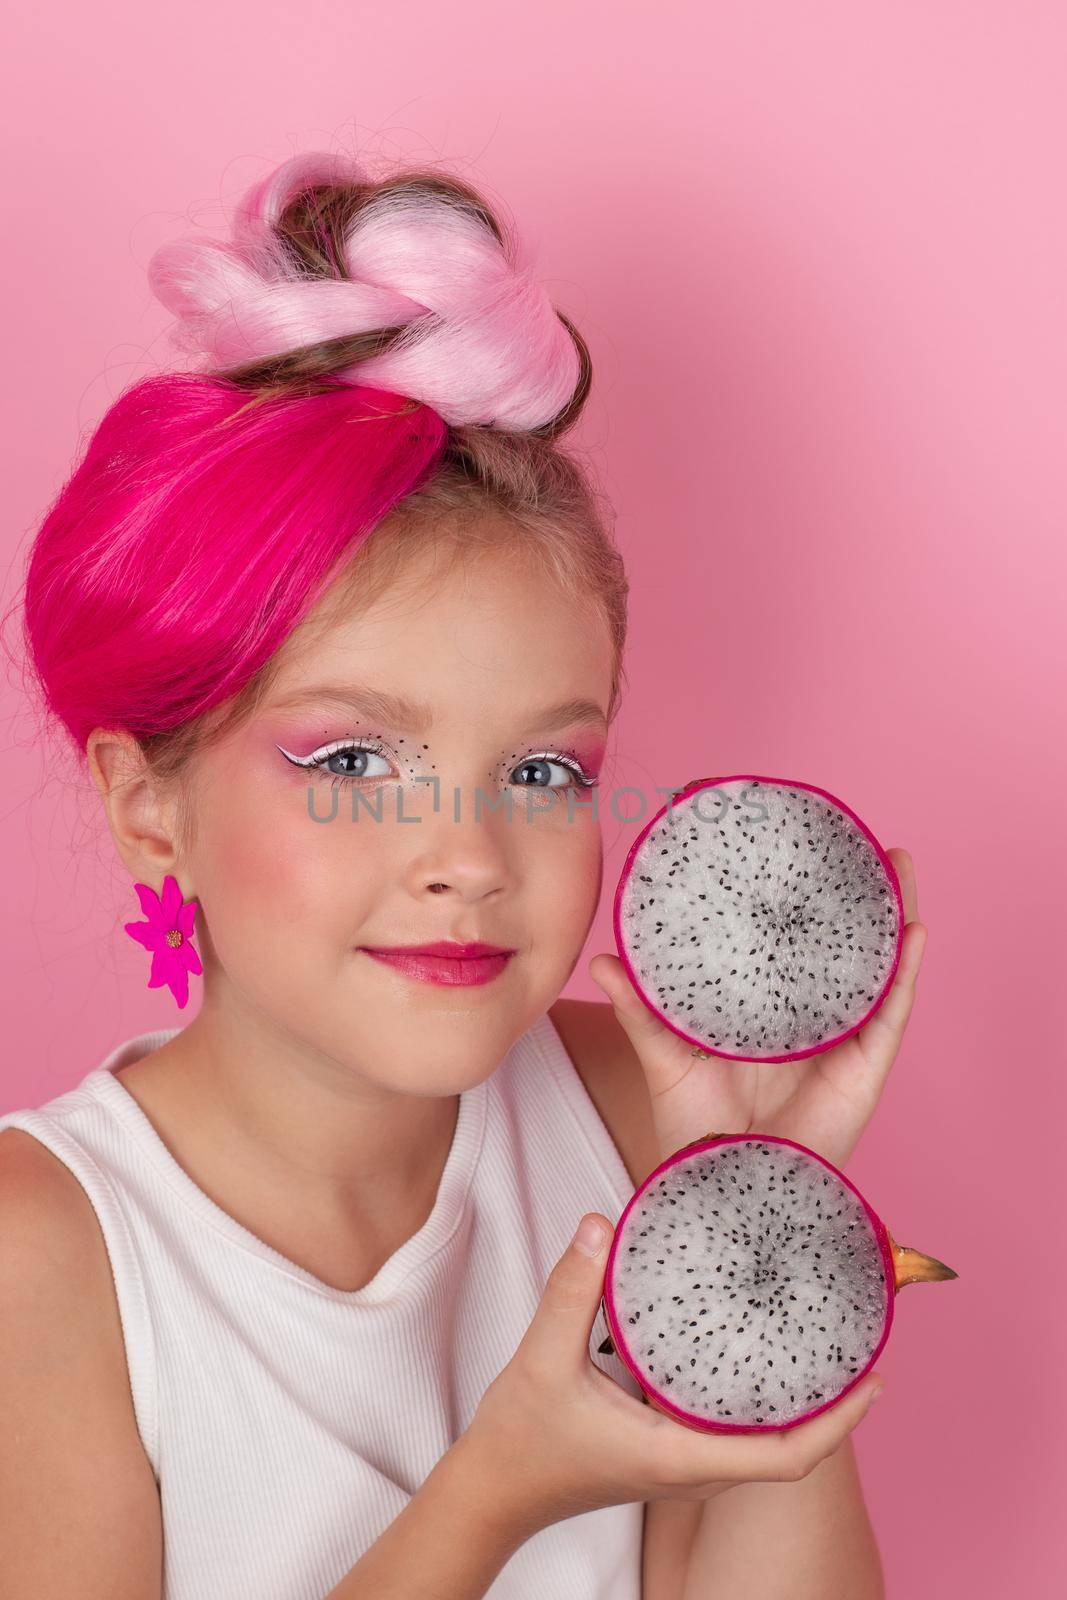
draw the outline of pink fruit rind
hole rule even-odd
[[[799,1425],[835,1406],[862,1381],[875,1364],[888,1339],[894,1316],[896,1289],[895,1264],[887,1228],[859,1190],[833,1163],[810,1148],[785,1137],[755,1133],[719,1135],[695,1141],[670,1155],[649,1174],[628,1201],[616,1225],[605,1268],[603,1296],[606,1320],[616,1353],[643,1390],[655,1396],[657,1405],[687,1423],[703,1430],[719,1433],[779,1432]],[[737,1424],[713,1421],[680,1407],[647,1382],[629,1350],[627,1335],[616,1311],[613,1286],[613,1268],[624,1224],[632,1209],[655,1179],[678,1163],[680,1159],[714,1147],[737,1142],[762,1142],[790,1147],[818,1161],[848,1187],[861,1203],[871,1224],[881,1252],[886,1290],[885,1319],[880,1340],[864,1367],[831,1399],[796,1418],[776,1424]]]
[[[695,779],[678,791],[649,821],[633,841],[621,868],[613,903],[612,921],[617,953],[640,1000],[664,1026],[684,1041],[719,1058],[772,1064],[797,1060],[821,1053],[844,1042],[862,1029],[882,1005],[893,983],[901,958],[904,928],[904,908],[898,876],[891,860],[871,830],[851,807],[827,790],[799,780],[787,780],[752,774],[736,774],[724,777]],[[801,789],[825,798],[851,818],[873,847],[891,885],[897,905],[897,939],[892,963],[882,988],[864,1017],[847,1030],[806,1049],[773,1056],[749,1057],[711,1047],[697,1036],[689,1034],[664,1017],[646,994],[625,950],[621,921],[622,899],[634,859],[644,839],[674,804],[698,790],[741,781]]]

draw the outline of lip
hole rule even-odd
[[[438,956],[460,959],[511,954],[510,948],[477,941],[465,943],[447,939],[414,945],[383,947],[362,947],[373,953]]]
[[[445,986],[472,986],[488,982],[503,972],[515,950],[477,942],[464,944],[451,941],[437,941],[430,944],[392,947],[359,947],[368,955],[413,978]]]

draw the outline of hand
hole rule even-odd
[[[591,1360],[587,1348],[599,1306],[613,1224],[601,1213],[589,1213],[602,1226],[603,1236],[596,1255],[583,1254],[572,1241],[549,1275],[540,1304],[512,1359],[485,1391],[470,1424],[453,1448],[469,1474],[470,1492],[524,1538],[546,1525],[607,1505],[660,1499],[707,1500],[744,1481],[796,1482],[837,1449],[883,1385],[877,1372],[820,1415],[790,1428],[732,1435],[700,1429],[633,1397]]]
[[[918,920],[914,865],[908,851],[893,847],[887,851],[900,880],[905,922],[901,959],[888,996],[864,1027],[836,1047],[794,1062],[764,1063],[695,1056],[691,1047],[654,1016],[636,994],[619,957],[604,953],[593,957],[588,969],[591,977],[606,994],[641,1063],[648,1087],[661,1160],[707,1133],[764,1133],[793,1139],[843,1167],[875,1109],[898,1050],[913,1004],[916,979],[926,942],[927,928]]]

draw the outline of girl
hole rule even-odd
[[[483,198],[457,179],[415,170],[373,182],[349,161],[316,155],[290,159],[242,201],[228,242],[190,240],[162,249],[149,271],[196,369],[142,380],[115,402],[39,531],[26,582],[26,638],[48,707],[84,756],[141,907],[125,926],[152,957],[148,981],[186,1005],[191,978],[203,991],[194,1021],[126,1041],[66,1094],[0,1119],[2,1594],[121,1600],[411,1600],[672,1600],[720,1592],[861,1599],[881,1593],[879,1564],[847,1437],[879,1385],[876,1376],[809,1423],[770,1436],[713,1437],[655,1411],[615,1356],[592,1356],[607,1331],[598,1310],[609,1231],[636,1184],[667,1154],[710,1128],[785,1133],[843,1164],[876,1103],[907,1018],[923,939],[908,856],[895,851],[910,924],[893,994],[861,1035],[797,1068],[698,1060],[636,1000],[615,957],[599,954],[589,968],[611,1005],[562,1001],[602,890],[601,840],[593,801],[619,694],[627,583],[592,488],[556,440],[579,414],[591,379],[585,344],[533,279]]]

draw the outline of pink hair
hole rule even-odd
[[[311,153],[292,158],[247,194],[238,208],[229,242],[193,238],[162,246],[149,265],[151,286],[179,319],[175,341],[200,367],[141,381],[112,405],[39,530],[27,575],[25,614],[30,651],[50,708],[82,749],[94,726],[123,728],[140,737],[167,734],[249,685],[377,522],[434,474],[449,443],[449,426],[516,432],[550,427],[580,407],[588,380],[573,332],[529,273],[513,264],[511,243],[477,195],[457,180],[417,172],[370,184],[350,159]],[[236,373],[309,350],[324,364],[319,390],[256,380],[254,401]]]
[[[50,706],[81,748],[96,725],[153,735],[203,713],[235,693],[263,666],[321,593],[334,569],[387,512],[431,473],[446,443],[446,425],[432,410],[383,391],[349,384],[327,394],[287,396],[249,407],[248,395],[192,375],[173,374],[145,380],[120,397],[101,422],[79,467],[61,492],[38,532],[26,581],[26,623],[32,654]]]
[[[541,284],[512,259],[516,248],[487,225],[487,214],[427,185],[425,174],[398,184],[385,184],[359,207],[349,223],[333,276],[299,277],[277,225],[289,199],[312,184],[357,186],[365,181],[359,169],[346,158],[309,153],[292,158],[246,195],[234,219],[232,243],[195,239],[163,245],[148,264],[152,290],[180,319],[177,344],[216,368],[242,365],[307,344],[393,327],[410,329],[411,336],[381,354],[359,360],[358,381],[422,400],[451,425],[480,424],[517,431],[536,428],[563,410],[580,381],[580,359],[575,343]],[[355,373],[338,366],[339,375],[355,378]]]

